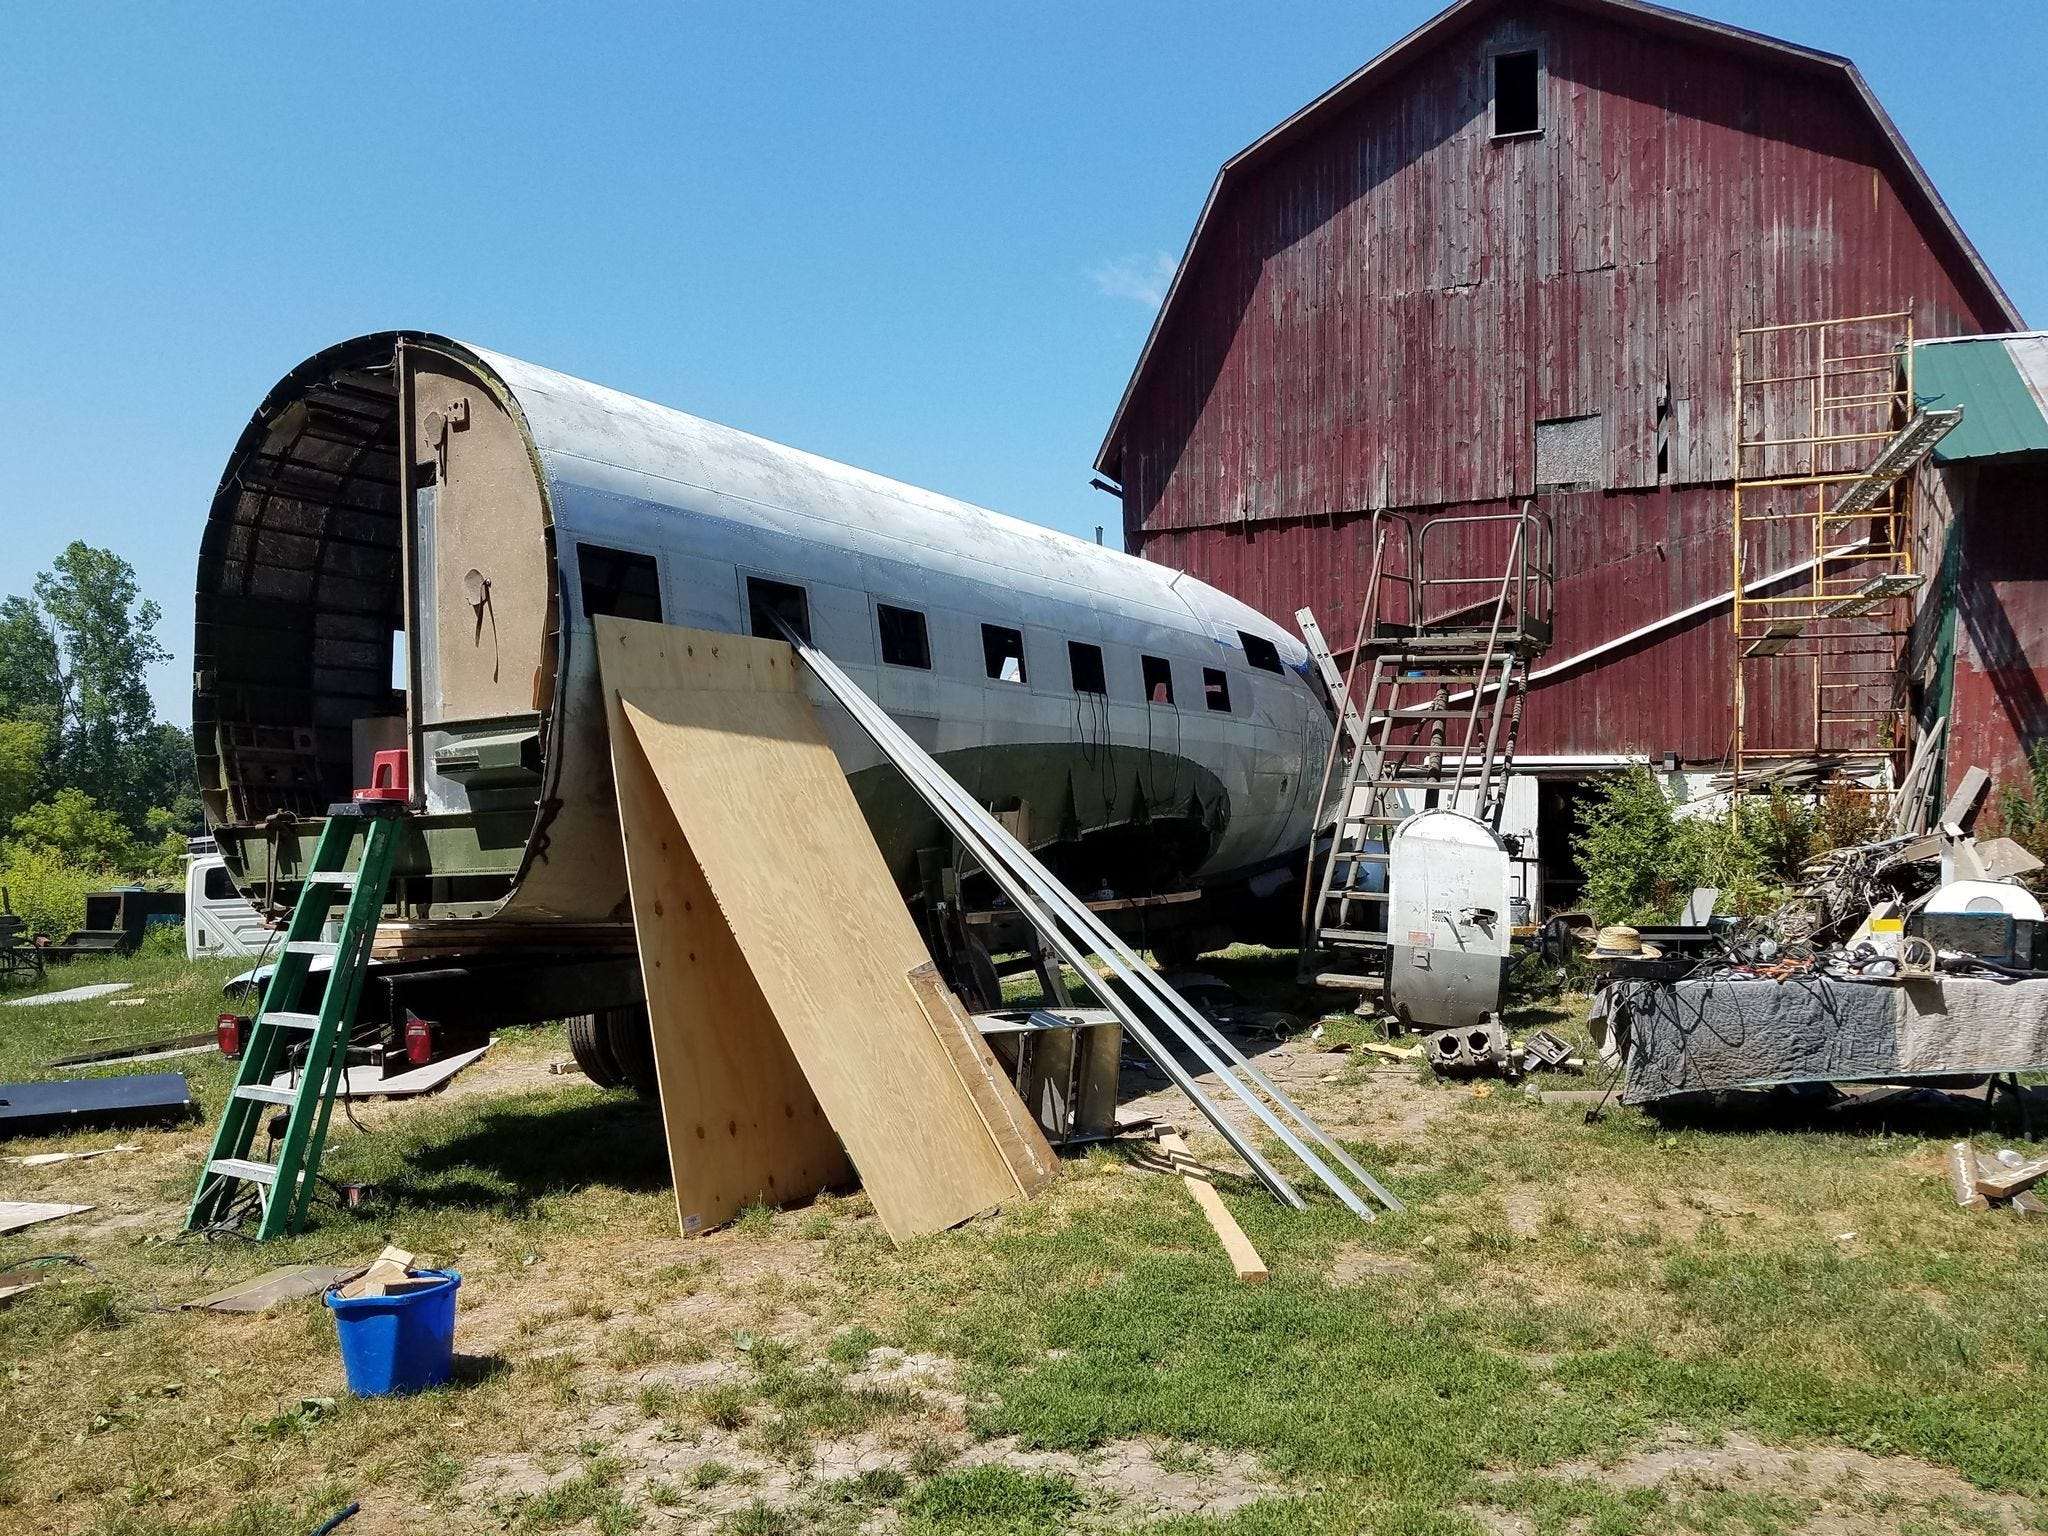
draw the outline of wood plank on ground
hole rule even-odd
[[[1265,1263],[1224,1203],[1207,1176],[1203,1165],[1196,1161],[1184,1140],[1176,1132],[1164,1131],[1158,1137],[1159,1145],[1193,1197],[1217,1236],[1239,1280],[1248,1284],[1264,1284],[1269,1277]]]
[[[929,957],[799,679],[787,644],[603,617],[597,623],[601,672],[621,790],[629,881],[651,1011],[663,1005],[669,1023],[655,1032],[657,1065],[678,1184],[704,1127],[670,1115],[663,1043],[689,1037],[700,1053],[733,1049],[728,1015],[711,1010],[685,1020],[674,1007],[713,989],[729,996],[759,995],[742,1026],[748,1067],[766,1035],[779,1035],[858,1170],[886,1229],[896,1241],[947,1228],[1018,1197],[1019,1186],[953,1061],[905,978]],[[688,869],[685,887],[669,889],[658,870]],[[714,1128],[726,1120],[698,1094]],[[649,786],[666,806],[666,819],[650,804]],[[786,1119],[802,1108],[784,1095]],[[798,1193],[782,1183],[774,1198]]]

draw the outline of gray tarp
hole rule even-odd
[[[1681,1093],[1816,1082],[1994,1074],[2048,1069],[2048,979],[2010,982],[1960,977],[1892,984],[1805,977],[1785,981],[1739,978],[1617,984],[1615,1002],[1631,1012],[1625,1103],[1643,1103]]]

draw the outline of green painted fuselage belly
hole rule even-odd
[[[1063,874],[1105,882],[1124,894],[1185,884],[1205,865],[1231,823],[1230,793],[1213,771],[1182,756],[1156,750],[1068,742],[980,746],[942,754],[938,760],[978,801],[1001,810],[1024,809],[1028,842]],[[497,909],[521,871],[536,813],[527,809],[409,817],[397,852],[393,886],[411,919],[517,918],[517,911]],[[918,885],[920,850],[951,850],[947,834],[936,816],[892,765],[880,764],[855,771],[848,781],[894,877],[907,894]],[[325,821],[307,818],[274,828],[222,825],[215,833],[232,872],[243,889],[257,896],[276,878],[276,900],[289,903]],[[1120,844],[1115,833],[1142,830],[1142,843]]]

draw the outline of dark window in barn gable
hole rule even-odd
[[[577,543],[577,559],[584,616],[589,620],[601,614],[661,623],[662,619],[658,566],[654,557],[590,544]]]
[[[1144,654],[1141,658],[1144,689],[1148,703],[1174,705],[1173,683],[1170,664],[1166,659]]]
[[[785,639],[782,628],[774,621],[778,618],[795,630],[806,644],[811,640],[806,591],[803,587],[751,576],[747,581],[750,631],[756,638]]]
[[[984,624],[982,630],[986,674],[990,679],[1008,683],[1024,684],[1026,680],[1022,633],[1017,629]]]
[[[1247,664],[1256,669],[1284,675],[1284,669],[1276,645],[1270,640],[1239,630],[1239,637],[1243,646]]]
[[[1500,138],[1540,133],[1542,129],[1541,112],[1541,60],[1536,49],[1493,55],[1493,137]]]
[[[1208,709],[1219,712],[1229,712],[1231,707],[1226,673],[1220,669],[1204,668],[1203,673],[1205,699]]]
[[[1098,645],[1070,640],[1069,649],[1072,686],[1076,693],[1106,695],[1107,691],[1103,652]]]
[[[926,670],[931,668],[931,655],[926,618],[922,612],[878,603],[877,610],[881,658],[887,664]]]

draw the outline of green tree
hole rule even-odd
[[[33,719],[0,719],[0,836],[4,836],[15,817],[33,803],[43,786],[50,729],[43,723]]]
[[[63,696],[67,714],[59,753],[61,778],[115,813],[131,828],[140,829],[159,786],[148,784],[149,740],[157,725],[145,680],[146,667],[169,656],[155,634],[161,614],[157,603],[141,598],[132,565],[113,553],[74,540],[35,582],[34,591],[59,641],[63,662]]]
[[[0,717],[35,722],[53,733],[61,727],[65,714],[63,684],[56,635],[34,602],[18,595],[0,600]]]
[[[120,819],[76,787],[65,787],[45,802],[32,806],[15,817],[12,830],[13,841],[22,847],[47,851],[74,866],[124,872],[134,869],[140,856],[131,835]]]

